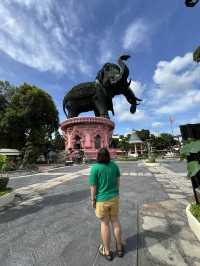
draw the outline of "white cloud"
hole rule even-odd
[[[142,97],[143,94],[146,88],[146,85],[141,83],[142,82],[136,81],[131,81],[130,87],[133,92],[134,92],[135,96],[139,98]]]
[[[109,50],[103,49],[103,44],[101,48],[100,46],[100,56],[98,61],[100,65],[101,64],[102,65],[110,61],[111,61],[112,56],[112,52]]]
[[[152,125],[153,128],[161,128],[163,125],[163,123],[159,122],[153,122]]]
[[[136,113],[132,114],[130,112],[130,106],[131,106],[126,100],[123,96],[117,97],[119,98],[114,99],[115,113],[115,119],[121,122],[142,121],[141,120],[147,119],[143,110],[141,110],[137,109]]]
[[[167,104],[162,106],[156,110],[157,113],[164,114],[169,114],[181,112],[186,112],[187,110],[196,106],[198,109],[198,107],[200,103],[200,91],[194,90],[192,90],[177,98],[175,96],[175,99]]]
[[[99,57],[97,59],[99,64],[102,65],[106,63],[111,61],[112,58],[114,53],[113,36],[112,29],[108,28],[104,33],[104,36],[98,41],[99,51]]]
[[[91,66],[87,64],[84,60],[81,59],[78,63],[79,68],[82,73],[84,74],[91,75],[89,74],[93,71],[92,70]]]
[[[154,74],[153,79],[156,85],[157,89],[155,90],[156,96],[159,99],[166,96],[174,96],[179,94],[183,94],[188,91],[193,89],[197,89],[200,85],[200,66],[193,62],[192,53],[186,53],[183,57],[177,56],[173,60],[169,61],[160,61],[157,65],[157,67]]]
[[[183,123],[181,124],[189,123],[194,124],[192,123],[196,124],[194,123],[200,123],[200,113],[198,113],[195,115],[197,116],[188,121],[186,121]]]
[[[73,74],[74,70],[87,74],[90,68],[87,62],[83,62],[84,55],[80,48],[82,44],[75,36],[82,32],[82,28],[80,20],[82,10],[78,5],[75,9],[75,4],[73,0],[68,0],[64,6],[59,4],[52,0],[47,0],[43,1],[37,0],[5,0],[0,2],[0,50],[8,55],[15,60],[30,67],[38,69],[40,71],[48,71],[64,73],[69,71]]]
[[[139,20],[133,21],[127,28],[124,35],[123,40],[123,48],[125,49],[134,50],[142,45],[146,45],[149,43],[149,39],[150,29],[146,22],[144,20],[140,19]]]

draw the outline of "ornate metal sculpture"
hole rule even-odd
[[[73,87],[65,96],[63,100],[63,109],[67,117],[68,118],[77,117],[81,112],[94,111],[95,116],[99,116],[109,118],[108,111],[110,110],[114,114],[112,99],[115,95],[123,94],[131,105],[130,110],[131,113],[135,113],[137,104],[138,105],[141,100],[136,97],[130,87],[131,79],[128,83],[127,79],[129,74],[129,69],[123,61],[125,61],[131,56],[127,55],[121,55],[118,60],[118,64],[106,63],[98,73],[95,82],[82,83]],[[66,109],[68,110],[68,114],[66,113]]]
[[[193,7],[200,1],[198,0],[185,0],[185,5],[188,7]]]

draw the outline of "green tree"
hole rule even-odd
[[[178,141],[174,139],[174,138],[171,134],[165,133],[160,134],[159,136],[155,136],[155,137],[152,142],[153,146],[156,150],[167,150],[171,149],[171,147],[178,143]]]
[[[61,151],[65,149],[65,141],[63,136],[57,131],[55,134],[55,136],[52,140],[51,143],[53,151],[54,150]]]
[[[112,138],[112,140],[110,146],[112,148],[118,148],[119,146],[119,139]]]
[[[129,145],[128,138],[129,140],[128,136],[126,137],[121,138],[121,141],[119,143],[119,147],[121,150],[126,152],[127,153],[129,149]]]
[[[11,99],[14,94],[16,90],[17,89],[13,86],[7,81],[0,81],[0,112],[3,111],[4,111],[4,109],[8,106],[11,101]]]
[[[145,129],[143,129],[139,131],[136,131],[137,136],[143,141],[149,140],[150,136],[150,131]]]
[[[30,158],[33,162],[40,152],[43,151],[44,147],[48,141],[52,139],[52,134],[57,131],[59,122],[58,117],[58,112],[52,99],[46,92],[36,87],[26,84],[24,84],[18,88],[12,97],[10,103],[6,108],[3,115],[0,116],[0,129],[6,137],[4,140],[5,147],[15,148],[22,149],[24,146],[24,157],[29,159],[25,160],[28,162]],[[25,153],[28,152],[29,156]]]

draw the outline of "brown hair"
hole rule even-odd
[[[100,163],[108,164],[110,161],[110,154],[107,148],[102,148],[98,151],[97,158],[97,162]]]

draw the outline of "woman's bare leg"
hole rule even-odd
[[[106,218],[101,219],[101,236],[105,250],[106,255],[109,255],[110,251],[110,230],[109,223],[109,219],[108,217]]]
[[[113,227],[114,235],[117,245],[117,249],[119,249],[119,251],[122,247],[121,232],[121,226],[119,221],[118,216],[111,216],[111,222]]]

